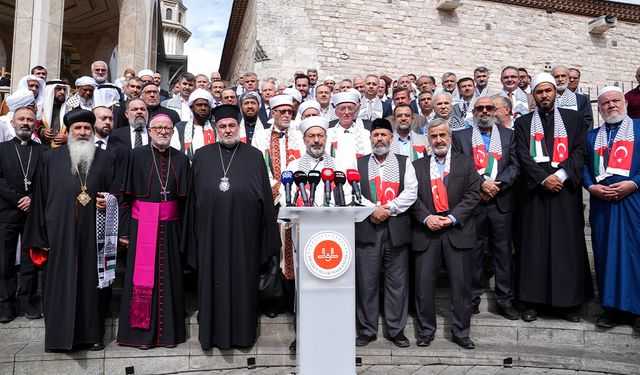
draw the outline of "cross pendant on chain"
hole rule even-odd
[[[162,197],[162,201],[167,201],[167,195],[171,192],[164,190],[159,193],[164,197]]]
[[[23,181],[24,181],[25,192],[26,191],[30,190],[29,189],[30,184],[31,186],[31,180],[30,182],[26,176]]]

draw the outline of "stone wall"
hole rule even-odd
[[[254,56],[256,41],[256,31],[259,26],[258,21],[262,26],[262,19],[256,15],[258,10],[257,3],[262,0],[249,0],[243,22],[243,26],[237,38],[234,42],[234,52],[230,67],[229,73],[227,78],[233,86],[236,80],[242,73],[255,70],[254,63]]]
[[[397,0],[307,0],[303,2],[287,0],[276,2],[265,0],[250,0],[231,68],[235,75],[244,70],[255,70],[260,77],[274,76],[279,79],[290,79],[295,71],[316,66],[321,79],[325,76],[348,77],[373,72],[396,77],[403,73],[427,74],[439,77],[449,69],[460,76],[471,75],[474,67],[484,65],[492,69],[491,84],[498,87],[499,72],[504,65],[525,66],[531,74],[545,70],[554,65],[563,64],[578,67],[582,72],[582,88],[594,87],[617,82],[630,84],[640,60],[640,24],[619,22],[617,27],[601,35],[593,35],[588,32],[587,24],[592,18],[564,13],[548,13],[542,10],[477,0],[466,0],[456,11],[441,11],[436,9],[436,0],[411,1]],[[253,45],[247,45],[249,33],[255,33],[270,60],[253,64]],[[341,59],[342,52],[348,53],[348,59]]]

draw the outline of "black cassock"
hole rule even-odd
[[[151,144],[143,147],[132,150],[123,180],[121,195],[121,235],[129,237],[126,270],[122,297],[117,342],[123,345],[138,346],[146,345],[157,346],[174,345],[185,341],[184,296],[182,273],[183,258],[180,249],[182,226],[182,220],[159,221],[155,260],[154,281],[149,329],[131,327],[129,316],[132,293],[138,229],[138,219],[131,217],[131,208],[134,201],[158,203],[164,198],[158,176],[159,172],[164,185],[167,180],[167,201],[178,201],[181,217],[186,200],[188,187],[189,159],[184,154],[170,147],[163,152],[153,147],[157,168],[157,172],[153,162]],[[171,160],[169,168],[169,153]]]
[[[518,156],[521,163],[523,192],[520,194],[519,213],[515,230],[519,233],[516,248],[519,265],[518,270],[518,298],[526,302],[547,304],[557,307],[575,307],[587,301],[593,296],[593,291],[584,233],[584,221],[581,180],[583,172],[586,141],[586,128],[581,114],[575,111],[563,109],[555,109],[559,110],[568,135],[568,158],[558,165],[569,175],[563,187],[557,194],[544,189],[541,184],[544,179],[558,170],[549,163],[536,163],[530,155],[530,132],[533,112],[518,118],[515,123]],[[552,160],[554,125],[553,114],[540,114],[545,136],[543,144]]]
[[[46,280],[44,294],[45,350],[70,350],[75,345],[102,342],[104,332],[104,301],[103,290],[98,289],[96,229],[96,192],[115,192],[116,162],[110,153],[97,148],[87,179],[87,192],[92,199],[84,207],[76,199],[81,190],[80,178],[72,173],[68,146],[65,145],[44,153],[42,167],[35,182],[36,187],[25,229],[23,247],[41,248],[49,246],[48,258],[45,266]]]
[[[204,351],[215,346],[224,349],[232,347],[247,347],[253,345],[257,339],[258,309],[258,283],[260,266],[265,265],[268,258],[277,252],[281,245],[278,235],[271,191],[262,154],[255,148],[240,142],[232,162],[231,160],[235,147],[229,149],[216,143],[198,149],[194,156],[185,224],[184,246],[190,264],[198,269],[199,285],[199,340]],[[218,188],[223,174],[220,152],[226,168],[231,163],[228,173],[230,189],[224,192]]]

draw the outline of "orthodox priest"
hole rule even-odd
[[[583,177],[583,185],[591,193],[589,221],[591,225],[595,267],[601,306],[606,311],[596,321],[597,326],[603,328],[611,328],[628,320],[636,331],[640,331],[640,272],[640,235],[637,230],[639,225],[640,195],[638,188],[640,184],[640,145],[635,137],[640,135],[640,120],[633,120],[627,115],[625,98],[620,88],[611,86],[602,89],[598,98],[598,107],[604,122],[601,126],[589,132],[587,140],[587,159]]]
[[[167,114],[158,114],[151,121],[148,128],[151,139],[150,145],[134,149],[130,154],[128,166],[123,179],[121,205],[124,209],[120,235],[128,238],[122,240],[129,243],[127,265],[123,290],[117,340],[119,344],[146,349],[157,346],[172,347],[185,341],[184,301],[180,246],[182,228],[180,219],[186,202],[189,164],[188,156],[170,146],[174,123]]]
[[[240,141],[238,121],[238,107],[233,105],[222,105],[215,108],[214,112],[218,142],[201,148],[195,152],[192,165],[190,190],[188,198],[183,246],[189,265],[197,268],[199,280],[199,340],[204,351],[215,347],[222,349],[253,346],[257,338],[258,308],[258,282],[260,270],[281,246],[277,230],[273,200],[266,168],[260,151]]]
[[[65,114],[63,121],[69,132],[69,144],[48,151],[44,155],[42,167],[36,180],[37,190],[33,195],[31,211],[26,224],[23,247],[31,248],[32,258],[39,259],[46,257],[46,282],[44,291],[45,351],[70,350],[84,346],[92,350],[104,350],[103,342],[105,309],[103,288],[111,284],[115,276],[115,264],[118,221],[117,201],[108,191],[115,191],[116,162],[111,154],[95,147],[93,140],[93,125],[96,118],[91,111],[77,109]]]
[[[586,128],[582,115],[574,111],[555,107],[556,91],[556,80],[548,73],[541,73],[534,77],[531,85],[537,106],[535,111],[519,117],[515,123],[516,147],[522,175],[522,190],[516,229],[518,233],[516,247],[519,258],[519,276],[518,297],[526,306],[520,317],[525,321],[537,320],[537,307],[552,307],[555,313],[568,321],[579,322],[578,308],[593,297],[593,290],[585,240],[581,181],[583,173],[586,136]]]

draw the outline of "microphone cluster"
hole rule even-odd
[[[331,201],[332,192],[335,206],[347,206],[345,199],[343,185],[348,182],[351,186],[353,191],[351,205],[360,205],[362,199],[360,187],[360,175],[358,171],[354,169],[350,169],[345,172],[339,171],[335,171],[331,168],[325,168],[320,171],[316,170],[311,170],[307,173],[300,171],[286,171],[282,172],[280,180],[285,189],[285,196],[286,206],[295,206],[299,198],[301,198],[304,206],[313,208],[316,204],[315,200],[316,190],[320,182],[324,183],[324,199],[323,206],[328,207]],[[291,200],[291,188],[294,184],[297,188],[295,197]],[[309,194],[307,194],[307,184],[309,187]]]

